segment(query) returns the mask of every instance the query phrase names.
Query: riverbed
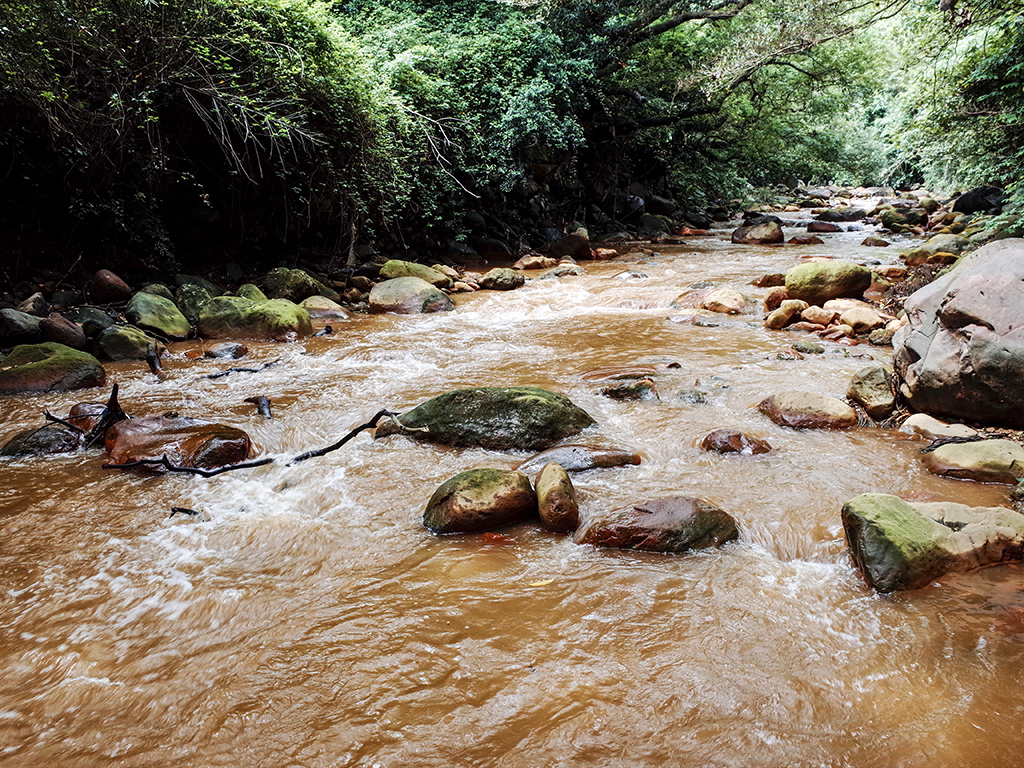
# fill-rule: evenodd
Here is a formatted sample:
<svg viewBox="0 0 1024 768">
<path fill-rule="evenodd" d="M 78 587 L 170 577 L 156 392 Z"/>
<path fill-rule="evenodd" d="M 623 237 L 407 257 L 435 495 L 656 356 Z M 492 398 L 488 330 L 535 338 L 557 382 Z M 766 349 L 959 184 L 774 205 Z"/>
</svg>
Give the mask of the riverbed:
<svg viewBox="0 0 1024 768">
<path fill-rule="evenodd" d="M 722 232 L 636 258 L 584 263 L 585 276 L 531 280 L 518 291 L 458 294 L 456 312 L 424 316 L 359 316 L 331 323 L 336 333 L 291 344 L 252 343 L 245 363 L 192 359 L 202 342 L 174 344 L 161 382 L 141 362 L 107 366 L 132 416 L 173 411 L 239 426 L 280 463 L 208 478 L 103 471 L 100 452 L 0 462 L 0 766 L 522 767 L 757 766 L 1003 766 L 1019 764 L 1024 742 L 1024 595 L 1019 567 L 1008 565 L 946 579 L 924 590 L 885 597 L 868 590 L 849 560 L 839 515 L 843 502 L 864 491 L 990 506 L 1007 504 L 1007 488 L 930 476 L 922 467 L 921 442 L 895 430 L 802 431 L 776 426 L 753 407 L 767 395 L 796 388 L 842 397 L 855 370 L 892 357 L 889 348 L 823 343 L 825 353 L 793 360 L 787 350 L 807 333 L 767 331 L 759 304 L 750 314 L 718 317 L 714 328 L 673 323 L 670 302 L 697 280 L 763 297 L 750 281 L 816 254 L 897 264 L 896 250 L 862 247 L 863 231 L 825 235 L 826 246 L 733 246 Z M 599 550 L 525 524 L 488 536 L 435 537 L 421 526 L 422 509 L 436 486 L 460 471 L 481 466 L 512 468 L 530 456 L 361 436 L 337 452 L 293 466 L 284 458 L 330 444 L 381 409 L 403 410 L 454 387 L 534 385 L 565 393 L 598 421 L 581 439 L 632 448 L 643 455 L 642 464 L 575 474 L 584 514 L 677 493 L 707 498 L 737 518 L 741 539 L 721 549 L 681 556 Z M 6 399 L 0 405 L 0 440 L 82 400 L 104 400 L 106 389 Z M 623 366 L 650 366 L 660 401 L 622 402 L 601 395 L 592 371 Z M 707 454 L 697 442 L 714 428 L 738 429 L 770 441 L 772 452 L 756 456 Z M 202 377 L 233 365 L 256 366 L 279 359 L 272 368 L 210 380 Z M 269 396 L 275 418 L 266 420 L 245 397 Z M 704 404 L 679 395 L 694 388 L 707 393 Z M 169 517 L 172 506 L 201 513 Z"/>
</svg>

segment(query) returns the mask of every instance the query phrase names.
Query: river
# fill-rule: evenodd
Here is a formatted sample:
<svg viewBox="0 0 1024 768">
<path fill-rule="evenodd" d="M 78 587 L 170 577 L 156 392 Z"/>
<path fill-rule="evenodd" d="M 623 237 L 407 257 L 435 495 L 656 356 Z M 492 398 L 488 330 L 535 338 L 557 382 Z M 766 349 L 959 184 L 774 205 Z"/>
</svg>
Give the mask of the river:
<svg viewBox="0 0 1024 768">
<path fill-rule="evenodd" d="M 952 577 L 924 590 L 884 598 L 868 590 L 850 564 L 838 515 L 844 502 L 862 491 L 981 505 L 1006 505 L 1007 488 L 934 477 L 922 470 L 919 441 L 893 430 L 797 431 L 775 426 L 751 406 L 776 391 L 802 389 L 842 396 L 852 373 L 872 360 L 888 363 L 891 349 L 826 343 L 824 355 L 777 359 L 802 333 L 766 331 L 761 310 L 705 328 L 668 322 L 670 301 L 700 279 L 763 297 L 749 282 L 762 273 L 784 271 L 810 252 L 896 263 L 895 250 L 860 247 L 864 232 L 826 235 L 827 245 L 778 248 L 731 245 L 723 235 L 660 248 L 652 258 L 584 264 L 586 276 L 531 281 L 519 290 L 458 295 L 455 313 L 426 316 L 361 316 L 334 324 L 336 334 L 293 344 L 251 344 L 246 365 L 282 360 L 265 371 L 210 380 L 201 376 L 237 364 L 187 357 L 201 342 L 174 344 L 162 383 L 135 362 L 107 366 L 126 410 L 135 416 L 172 410 L 236 425 L 251 433 L 262 454 L 286 456 L 327 445 L 381 408 L 403 410 L 453 387 L 532 384 L 567 394 L 599 422 L 588 438 L 638 449 L 644 463 L 575 475 L 584 513 L 678 493 L 708 498 L 737 517 L 740 541 L 689 557 L 600 550 L 524 525 L 495 536 L 435 537 L 421 526 L 422 507 L 439 483 L 472 466 L 513 467 L 529 455 L 448 448 L 363 434 L 338 452 L 297 465 L 279 464 L 207 478 L 149 477 L 101 470 L 101 452 L 0 463 L 0 766 L 196 766 L 476 768 L 730 766 L 1019 766 L 1024 745 L 1024 594 L 1016 565 Z M 106 399 L 103 390 L 6 399 L 0 405 L 0 439 L 86 399 Z M 601 396 L 590 370 L 633 365 L 653 366 L 660 402 L 620 402 Z M 696 442 L 715 428 L 735 428 L 767 439 L 775 450 L 760 456 L 706 454 Z M 276 418 L 263 419 L 245 397 L 270 396 Z M 710 395 L 705 405 L 682 401 L 676 393 L 698 386 Z M 200 510 L 202 517 L 169 516 L 172 505 Z M 625 269 L 647 277 L 618 279 Z"/>
</svg>

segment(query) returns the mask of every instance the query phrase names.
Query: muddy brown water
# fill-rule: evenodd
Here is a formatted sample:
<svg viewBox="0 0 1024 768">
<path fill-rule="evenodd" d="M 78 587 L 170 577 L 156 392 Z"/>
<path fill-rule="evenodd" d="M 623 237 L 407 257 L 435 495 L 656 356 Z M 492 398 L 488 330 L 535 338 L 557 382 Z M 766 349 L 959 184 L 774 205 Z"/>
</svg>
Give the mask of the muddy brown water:
<svg viewBox="0 0 1024 768">
<path fill-rule="evenodd" d="M 844 501 L 861 492 L 891 492 L 911 499 L 1006 505 L 1007 487 L 936 478 L 922 471 L 919 442 L 887 430 L 795 431 L 775 426 L 751 407 L 776 390 L 804 389 L 842 396 L 852 373 L 872 359 L 887 362 L 891 350 L 825 344 L 825 354 L 784 361 L 775 356 L 804 334 L 765 331 L 760 313 L 726 319 L 714 328 L 674 325 L 668 303 L 698 279 L 762 296 L 748 281 L 812 252 L 895 262 L 895 253 L 857 246 L 863 234 L 830 235 L 826 247 L 766 248 L 734 246 L 717 236 L 663 249 L 649 260 L 586 264 L 587 276 L 533 281 L 517 292 L 462 295 L 452 315 L 364 317 L 334 324 L 337 334 L 290 345 L 251 344 L 250 364 L 283 359 L 267 371 L 206 381 L 201 376 L 239 363 L 185 358 L 197 343 L 176 345 L 160 383 L 140 363 L 109 366 L 127 410 L 137 415 L 173 410 L 220 420 L 249 430 L 263 454 L 286 456 L 329 444 L 382 407 L 402 409 L 457 386 L 530 384 L 566 393 L 595 417 L 599 426 L 586 438 L 637 448 L 644 463 L 575 475 L 585 513 L 680 492 L 712 499 L 739 519 L 741 540 L 720 550 L 683 557 L 601 551 L 523 525 L 494 536 L 434 537 L 419 524 L 422 508 L 437 484 L 475 466 L 510 467 L 528 457 L 361 436 L 339 452 L 295 466 L 280 464 L 211 478 L 138 476 L 101 470 L 101 453 L 0 462 L 0 766 L 437 766 L 1019 766 L 1024 742 L 1024 601 L 1020 569 L 1009 565 L 953 578 L 914 593 L 882 598 L 866 589 L 849 562 L 838 514 Z M 588 370 L 637 364 L 653 366 L 661 402 L 624 403 L 602 398 Z M 38 422 L 43 409 L 62 413 L 75 402 L 106 396 L 100 390 L 8 399 L 0 403 L 0 438 Z M 766 438 L 775 450 L 757 457 L 704 453 L 696 444 L 709 430 L 728 426 Z M 703 406 L 681 401 L 676 393 L 698 385 L 711 395 Z M 244 398 L 270 396 L 276 418 L 267 421 Z M 167 516 L 173 505 L 201 510 L 203 520 Z M 645 273 L 644 279 L 616 279 L 627 268 Z"/>
</svg>

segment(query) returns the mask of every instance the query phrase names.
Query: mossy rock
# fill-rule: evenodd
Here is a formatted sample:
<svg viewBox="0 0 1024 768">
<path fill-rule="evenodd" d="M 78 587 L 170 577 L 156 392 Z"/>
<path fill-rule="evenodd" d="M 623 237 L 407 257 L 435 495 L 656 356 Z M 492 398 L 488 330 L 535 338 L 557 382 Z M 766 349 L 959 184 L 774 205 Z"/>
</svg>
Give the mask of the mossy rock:
<svg viewBox="0 0 1024 768">
<path fill-rule="evenodd" d="M 13 437 L 0 448 L 0 456 L 35 456 L 74 452 L 82 446 L 84 435 L 81 431 L 77 431 L 59 424 L 49 424 L 42 427 L 24 430 Z"/>
<path fill-rule="evenodd" d="M 257 286 L 251 283 L 247 283 L 240 286 L 235 292 L 236 296 L 248 299 L 257 302 L 264 302 L 269 300 L 268 296 Z"/>
<path fill-rule="evenodd" d="M 525 284 L 525 278 L 519 271 L 508 268 L 493 268 L 483 275 L 479 280 L 479 284 L 482 289 L 504 291 L 513 290 L 522 286 Z"/>
<path fill-rule="evenodd" d="M 201 285 L 193 283 L 186 283 L 177 289 L 176 303 L 180 311 L 193 326 L 198 324 L 199 315 L 203 305 L 212 298 L 212 294 Z"/>
<path fill-rule="evenodd" d="M 789 299 L 802 300 L 814 305 L 821 305 L 832 299 L 841 298 L 861 298 L 872 282 L 872 272 L 866 267 L 852 262 L 837 260 L 817 262 L 808 262 L 800 264 L 787 271 L 785 286 Z"/>
<path fill-rule="evenodd" d="M 450 297 L 423 279 L 411 276 L 390 279 L 377 283 L 369 293 L 369 308 L 372 313 L 419 314 L 454 310 L 454 303 Z"/>
<path fill-rule="evenodd" d="M 319 295 L 324 296 L 334 301 L 339 301 L 341 297 L 339 293 L 321 282 L 304 271 L 299 269 L 277 268 L 270 271 L 264 279 L 265 294 L 272 299 L 285 299 L 296 303 L 312 295 Z"/>
<path fill-rule="evenodd" d="M 49 342 L 40 344 L 16 346 L 9 355 L 0 360 L 0 394 L 27 392 L 61 391 L 103 385 L 106 379 L 104 368 L 94 356 L 59 343 Z"/>
<path fill-rule="evenodd" d="M 542 450 L 594 424 L 594 420 L 566 396 L 536 387 L 521 386 L 517 387 L 491 387 L 460 389 L 432 398 L 410 411 L 381 425 L 376 432 L 375 437 L 400 434 L 422 440 L 460 447 L 480 447 L 497 450 Z"/>
<path fill-rule="evenodd" d="M 189 336 L 192 327 L 189 321 L 172 301 L 156 294 L 139 292 L 132 297 L 125 312 L 125 318 L 139 328 L 170 339 L 183 339 Z"/>
<path fill-rule="evenodd" d="M 290 301 L 279 299 L 257 302 L 242 297 L 220 296 L 211 299 L 204 304 L 200 312 L 198 329 L 199 335 L 205 338 L 214 338 L 292 341 L 312 335 L 312 327 L 309 314 L 302 308 Z"/>
<path fill-rule="evenodd" d="M 521 521 L 537 515 L 537 497 L 527 476 L 521 472 L 481 467 L 461 473 L 445 482 L 434 492 L 423 513 L 423 525 L 438 534 L 479 532 Z"/>
<path fill-rule="evenodd" d="M 94 342 L 96 351 L 105 359 L 113 361 L 144 360 L 149 351 L 157 346 L 157 340 L 137 327 L 131 326 L 111 326 L 98 334 Z"/>
</svg>

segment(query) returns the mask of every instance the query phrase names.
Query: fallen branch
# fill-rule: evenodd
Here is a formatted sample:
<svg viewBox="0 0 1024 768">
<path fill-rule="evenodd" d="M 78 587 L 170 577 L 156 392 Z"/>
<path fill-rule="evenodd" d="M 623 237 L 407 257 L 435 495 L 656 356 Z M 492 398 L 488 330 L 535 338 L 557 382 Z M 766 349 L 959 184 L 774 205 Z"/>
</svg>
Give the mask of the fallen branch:
<svg viewBox="0 0 1024 768">
<path fill-rule="evenodd" d="M 282 360 L 279 358 L 272 361 L 268 362 L 257 368 L 233 367 L 217 373 L 207 375 L 201 378 L 208 379 L 216 379 L 224 377 L 236 372 L 245 372 L 256 373 L 261 372 L 279 363 Z"/>
<path fill-rule="evenodd" d="M 212 477 L 226 472 L 269 465 L 277 462 L 271 456 L 259 460 L 210 469 L 174 465 L 165 454 L 159 459 L 144 459 L 121 464 L 103 464 L 102 469 L 123 470 L 144 467 L 163 467 L 165 471 L 198 475 L 204 477 Z M 383 417 L 397 415 L 383 408 L 369 421 L 356 427 L 337 442 L 324 448 L 301 454 L 288 461 L 288 465 L 319 457 L 339 449 L 363 431 L 375 428 Z"/>
<path fill-rule="evenodd" d="M 120 407 L 118 396 L 119 384 L 114 382 L 111 394 L 101 418 L 96 425 L 85 437 L 85 446 L 90 447 L 95 443 L 105 439 L 107 430 L 118 422 L 132 418 Z"/>
</svg>

